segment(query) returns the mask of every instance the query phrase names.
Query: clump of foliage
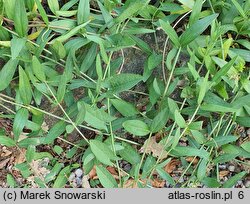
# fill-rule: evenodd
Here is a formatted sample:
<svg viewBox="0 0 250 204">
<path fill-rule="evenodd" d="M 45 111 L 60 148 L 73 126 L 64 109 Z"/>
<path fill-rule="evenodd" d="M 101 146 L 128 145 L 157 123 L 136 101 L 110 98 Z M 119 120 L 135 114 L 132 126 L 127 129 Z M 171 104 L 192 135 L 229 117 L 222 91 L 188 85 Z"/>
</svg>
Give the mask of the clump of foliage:
<svg viewBox="0 0 250 204">
<path fill-rule="evenodd" d="M 250 127 L 250 88 L 249 73 L 250 51 L 250 1 L 237 0 L 169 0 L 152 2 L 148 0 L 68 0 L 64 1 L 54 0 L 43 1 L 37 0 L 0 0 L 0 105 L 5 109 L 0 118 L 13 118 L 13 133 L 10 137 L 1 129 L 0 144 L 25 150 L 25 161 L 15 166 L 25 179 L 34 174 L 36 184 L 42 187 L 64 187 L 68 181 L 67 177 L 74 169 L 82 167 L 86 176 L 95 168 L 98 179 L 89 179 L 91 187 L 122 187 L 130 181 L 133 186 L 148 187 L 156 177 L 173 186 L 188 173 L 189 178 L 182 186 L 194 186 L 202 184 L 208 187 L 231 187 L 246 175 L 247 171 L 238 172 L 225 182 L 220 180 L 218 166 L 229 161 L 241 162 L 250 157 L 250 142 L 242 140 L 235 130 L 239 126 Z M 148 57 L 142 74 L 126 73 L 122 69 L 125 62 L 122 54 L 125 49 L 138 49 Z M 152 49 L 140 36 L 150 33 L 155 36 L 160 29 L 166 33 L 166 40 L 163 51 Z M 180 160 L 183 170 L 177 181 L 164 168 L 174 157 Z M 40 177 L 38 172 L 34 171 L 32 162 L 49 157 L 46 167 L 50 173 Z M 47 129 L 43 127 L 46 116 L 56 118 L 57 122 Z M 60 110 L 61 114 L 55 114 L 42 106 L 46 99 L 51 107 Z M 135 95 L 138 100 L 131 102 L 122 97 L 124 92 Z M 67 137 L 74 133 L 81 137 L 72 142 Z M 12 186 L 17 185 L 9 173 L 7 182 Z M 138 83 L 145 87 L 145 92 L 137 91 Z M 186 55 L 187 61 L 183 63 L 178 62 L 182 55 Z M 65 150 L 58 141 L 68 144 L 70 148 Z M 130 169 L 123 169 L 123 162 L 130 165 Z M 50 147 L 48 151 L 43 150 L 43 146 Z M 64 164 L 61 157 L 68 158 Z"/>
</svg>

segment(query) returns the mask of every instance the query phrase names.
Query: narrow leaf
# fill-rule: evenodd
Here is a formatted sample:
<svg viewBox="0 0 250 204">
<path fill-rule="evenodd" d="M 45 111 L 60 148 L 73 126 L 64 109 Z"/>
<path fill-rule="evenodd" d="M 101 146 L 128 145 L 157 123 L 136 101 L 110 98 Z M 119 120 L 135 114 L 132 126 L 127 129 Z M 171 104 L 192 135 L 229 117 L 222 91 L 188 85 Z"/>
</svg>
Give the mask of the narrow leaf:
<svg viewBox="0 0 250 204">
<path fill-rule="evenodd" d="M 46 80 L 46 78 L 43 66 L 42 65 L 36 56 L 33 56 L 32 61 L 32 68 L 35 75 L 39 80 L 44 81 Z"/>
<path fill-rule="evenodd" d="M 24 0 L 19 0 L 15 2 L 14 22 L 16 32 L 17 32 L 20 37 L 24 37 L 27 36 L 28 26 L 28 20 L 26 11 L 25 7 Z"/>
<path fill-rule="evenodd" d="M 0 91 L 1 91 L 8 87 L 13 77 L 16 70 L 17 64 L 18 64 L 18 60 L 14 59 L 15 60 L 11 59 L 4 65 L 5 66 L 1 69 L 0 74 Z"/>
<path fill-rule="evenodd" d="M 0 144 L 8 147 L 14 147 L 16 144 L 14 140 L 9 137 L 1 135 L 0 136 Z"/>
<path fill-rule="evenodd" d="M 24 104 L 30 104 L 30 103 L 32 99 L 32 91 L 28 76 L 27 76 L 25 72 L 22 68 L 23 67 L 19 66 L 19 90 L 21 98 L 22 99 Z"/>
<path fill-rule="evenodd" d="M 97 175 L 100 181 L 104 188 L 114 188 L 118 187 L 117 183 L 113 176 L 112 176 L 108 170 L 101 166 L 96 166 L 96 169 Z"/>
<path fill-rule="evenodd" d="M 125 130 L 137 136 L 145 136 L 149 134 L 150 132 L 148 125 L 142 121 L 138 120 L 128 120 L 123 123 L 123 128 L 124 126 Z"/>
<path fill-rule="evenodd" d="M 110 148 L 104 143 L 100 141 L 96 140 L 90 140 L 90 146 L 91 150 L 97 159 L 104 164 L 109 165 L 113 165 L 111 161 L 116 159 L 116 157 Z"/>
<path fill-rule="evenodd" d="M 127 102 L 123 100 L 117 99 L 112 99 L 110 100 L 112 104 L 122 115 L 126 117 L 133 116 L 137 114 L 138 114 L 138 110 L 130 103 Z"/>
<path fill-rule="evenodd" d="M 29 116 L 28 110 L 24 108 L 20 108 L 17 112 L 15 116 L 13 126 L 14 140 L 17 141 L 18 141 L 20 135 L 22 131 L 28 120 L 28 116 Z"/>
<path fill-rule="evenodd" d="M 90 13 L 90 4 L 89 0 L 80 0 L 78 7 L 77 17 L 77 21 L 78 25 L 79 25 L 88 21 Z"/>
<path fill-rule="evenodd" d="M 184 47 L 194 40 L 207 29 L 207 28 L 212 22 L 214 20 L 218 17 L 218 14 L 213 14 L 211 15 L 206 17 L 200 20 L 199 20 L 192 25 L 188 28 L 186 30 L 180 37 L 180 43 L 182 47 Z"/>
<path fill-rule="evenodd" d="M 180 45 L 179 39 L 177 34 L 173 28 L 170 24 L 169 22 L 166 22 L 160 19 L 159 21 L 161 26 L 166 33 L 169 37 L 170 39 L 176 47 L 179 47 Z"/>
</svg>

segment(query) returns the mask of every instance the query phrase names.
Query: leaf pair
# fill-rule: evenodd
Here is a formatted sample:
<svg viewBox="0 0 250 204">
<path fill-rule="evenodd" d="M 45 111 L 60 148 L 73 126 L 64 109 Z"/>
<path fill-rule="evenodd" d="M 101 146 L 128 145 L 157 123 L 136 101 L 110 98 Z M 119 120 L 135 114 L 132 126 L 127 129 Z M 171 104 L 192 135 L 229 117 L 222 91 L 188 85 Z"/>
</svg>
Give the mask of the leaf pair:
<svg viewBox="0 0 250 204">
<path fill-rule="evenodd" d="M 179 37 L 169 22 L 166 22 L 162 20 L 159 20 L 160 24 L 162 28 L 166 33 L 170 39 L 176 47 L 184 47 L 186 46 L 194 40 L 207 29 L 207 28 L 218 16 L 218 14 L 213 14 L 197 21 L 194 23 L 188 28 L 186 30 L 183 34 Z"/>
</svg>

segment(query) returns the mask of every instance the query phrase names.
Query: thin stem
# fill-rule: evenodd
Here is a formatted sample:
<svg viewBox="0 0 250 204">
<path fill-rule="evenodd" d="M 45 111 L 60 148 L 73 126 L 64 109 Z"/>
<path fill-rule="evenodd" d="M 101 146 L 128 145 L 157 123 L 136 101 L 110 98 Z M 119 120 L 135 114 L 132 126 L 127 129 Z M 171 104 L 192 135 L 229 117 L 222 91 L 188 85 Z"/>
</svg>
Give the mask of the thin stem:
<svg viewBox="0 0 250 204">
<path fill-rule="evenodd" d="M 174 63 L 172 68 L 171 71 L 169 78 L 165 87 L 165 88 L 162 99 L 164 99 L 167 93 L 170 83 L 172 79 L 175 68 L 179 57 L 181 50 L 181 46 L 178 50 Z"/>
<path fill-rule="evenodd" d="M 73 126 L 82 137 L 89 145 L 89 141 L 88 140 L 78 128 L 76 125 L 71 119 L 64 109 L 58 101 L 52 90 L 50 89 L 49 85 L 45 82 L 46 85 L 54 99 L 62 111 L 68 119 Z"/>
</svg>

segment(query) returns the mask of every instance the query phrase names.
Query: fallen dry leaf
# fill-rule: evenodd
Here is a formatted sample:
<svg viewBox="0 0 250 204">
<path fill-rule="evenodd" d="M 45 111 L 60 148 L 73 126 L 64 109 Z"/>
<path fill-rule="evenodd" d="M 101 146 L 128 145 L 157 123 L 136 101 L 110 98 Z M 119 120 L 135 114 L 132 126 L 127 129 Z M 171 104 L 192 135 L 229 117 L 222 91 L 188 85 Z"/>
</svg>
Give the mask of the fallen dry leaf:
<svg viewBox="0 0 250 204">
<path fill-rule="evenodd" d="M 156 188 L 163 188 L 166 182 L 163 180 L 157 179 L 155 179 L 151 181 L 152 186 Z"/>
<path fill-rule="evenodd" d="M 117 176 L 118 174 L 115 168 L 110 166 L 109 165 L 106 169 L 114 176 Z"/>
<path fill-rule="evenodd" d="M 229 171 L 227 170 L 223 170 L 219 172 L 219 177 L 222 178 L 228 175 L 229 173 Z"/>
<path fill-rule="evenodd" d="M 35 175 L 38 175 L 43 177 L 43 176 L 47 175 L 50 171 L 46 168 L 41 165 L 43 161 L 44 160 L 39 159 L 41 160 L 33 160 L 30 164 L 31 167 L 34 172 Z"/>
<path fill-rule="evenodd" d="M 0 161 L 0 169 L 2 169 L 6 166 L 10 159 L 11 158 L 8 158 L 2 161 Z"/>
<path fill-rule="evenodd" d="M 82 187 L 85 188 L 92 188 L 90 187 L 89 178 L 90 178 L 89 175 L 84 175 L 82 178 Z"/>
<path fill-rule="evenodd" d="M 168 156 L 167 151 L 164 150 L 164 146 L 163 145 L 156 142 L 156 137 L 154 136 L 155 137 L 151 137 L 148 144 L 146 151 L 145 148 L 146 143 L 147 145 L 147 140 L 141 149 L 140 148 L 140 152 L 143 153 L 145 150 L 147 154 L 153 153 L 152 154 L 153 156 L 159 158 L 161 155 L 161 159 L 163 159 L 167 157 Z"/>
<path fill-rule="evenodd" d="M 194 157 L 187 157 L 186 160 L 188 162 L 192 162 L 193 165 L 194 163 L 194 165 L 198 163 L 199 159 Z"/>
<path fill-rule="evenodd" d="M 93 179 L 97 176 L 96 171 L 96 167 L 94 166 L 90 172 L 89 171 L 89 175 L 88 173 L 90 179 Z"/>
<path fill-rule="evenodd" d="M 3 149 L 3 151 L 0 156 L 2 157 L 6 157 L 12 154 L 12 151 L 10 151 L 7 149 Z"/>
<path fill-rule="evenodd" d="M 180 165 L 181 162 L 179 160 L 175 159 L 174 159 L 170 161 L 164 168 L 165 171 L 170 174 L 171 173 L 176 169 L 178 165 Z"/>
<path fill-rule="evenodd" d="M 124 182 L 123 187 L 124 188 L 138 188 L 137 185 L 133 179 L 128 179 L 128 180 Z"/>
<path fill-rule="evenodd" d="M 22 148 L 22 150 L 21 148 L 19 154 L 17 154 L 14 162 L 15 165 L 18 164 L 22 163 L 26 161 L 25 154 L 26 154 L 26 150 Z"/>
</svg>

